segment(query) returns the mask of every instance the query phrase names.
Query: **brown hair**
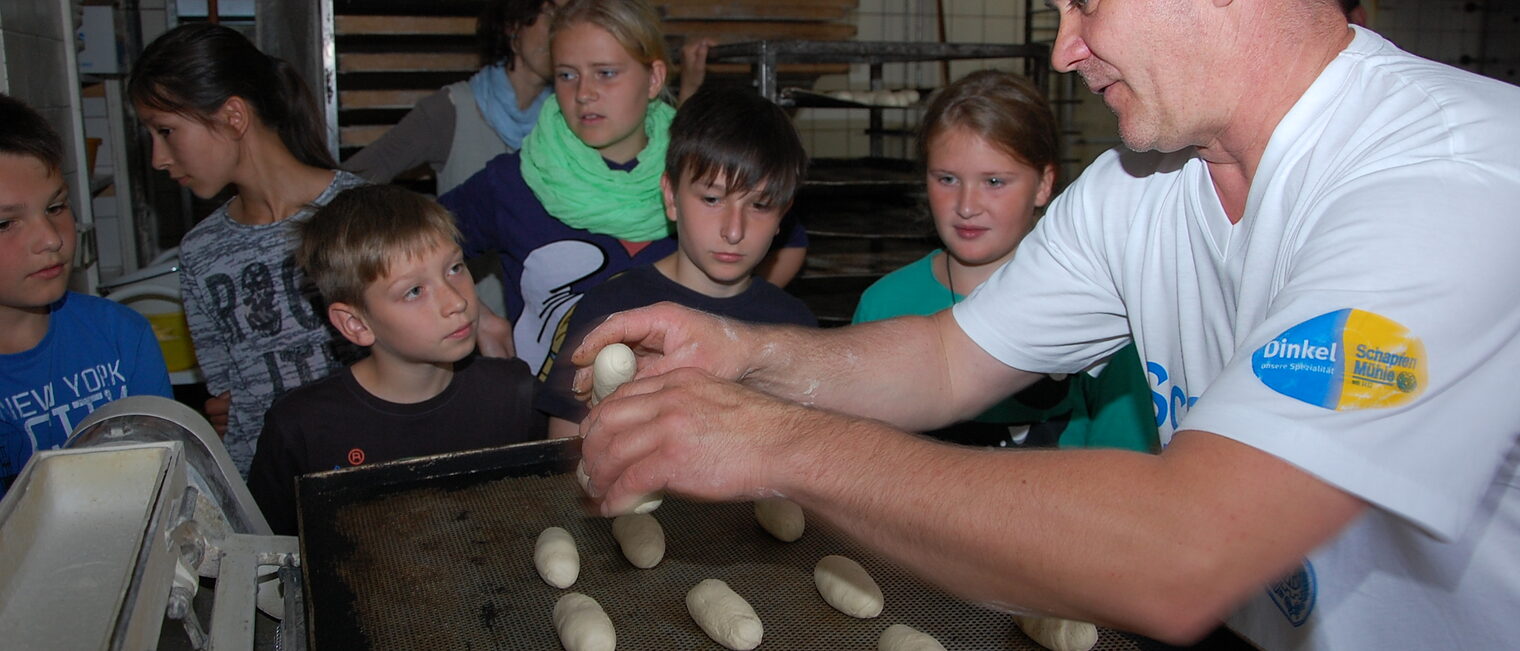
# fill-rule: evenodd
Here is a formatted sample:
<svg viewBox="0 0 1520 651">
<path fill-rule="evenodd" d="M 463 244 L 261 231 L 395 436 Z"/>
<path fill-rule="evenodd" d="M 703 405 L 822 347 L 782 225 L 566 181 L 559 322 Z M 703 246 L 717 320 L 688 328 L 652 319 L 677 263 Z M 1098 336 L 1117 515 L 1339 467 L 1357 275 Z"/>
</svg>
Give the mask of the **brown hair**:
<svg viewBox="0 0 1520 651">
<path fill-rule="evenodd" d="M 551 0 L 494 0 L 486 3 L 477 19 L 476 30 L 481 68 L 501 63 L 508 69 L 512 68 L 514 55 L 513 42 L 518 31 L 531 26 L 539 19 L 550 20 L 548 16 L 539 15 Z"/>
<path fill-rule="evenodd" d="M 588 23 L 604 29 L 636 60 L 648 68 L 656 61 L 670 63 L 659 16 L 652 7 L 643 0 L 571 0 L 554 11 L 554 18 L 550 28 L 551 41 L 557 33 L 575 24 Z"/>
<path fill-rule="evenodd" d="M 35 157 L 49 168 L 49 174 L 58 173 L 62 168 L 64 158 L 62 141 L 50 124 L 38 113 L 23 102 L 0 93 L 0 154 Z"/>
<path fill-rule="evenodd" d="M 966 128 L 1014 158 L 1042 172 L 1047 169 L 1058 169 L 1058 137 L 1056 123 L 1049 104 L 1036 86 L 1025 77 L 1002 71 L 982 70 L 967 75 L 945 87 L 932 100 L 923 118 L 917 141 L 917 155 L 921 165 L 926 164 L 930 142 L 940 134 L 953 128 Z"/>
<path fill-rule="evenodd" d="M 704 86 L 680 107 L 670 127 L 670 138 L 664 163 L 673 187 L 678 187 L 689 178 L 701 182 L 709 182 L 721 175 L 726 179 L 728 193 L 740 195 L 764 185 L 763 199 L 783 208 L 792 201 L 805 173 L 807 156 L 794 127 L 783 109 L 749 89 L 723 86 Z"/>
<path fill-rule="evenodd" d="M 374 185 L 347 189 L 297 227 L 301 241 L 295 258 L 328 303 L 341 302 L 363 307 L 363 292 L 368 285 L 388 273 L 390 260 L 400 257 L 415 257 L 442 243 L 458 242 L 461 238 L 451 214 L 435 201 L 407 189 L 389 185 Z"/>
</svg>

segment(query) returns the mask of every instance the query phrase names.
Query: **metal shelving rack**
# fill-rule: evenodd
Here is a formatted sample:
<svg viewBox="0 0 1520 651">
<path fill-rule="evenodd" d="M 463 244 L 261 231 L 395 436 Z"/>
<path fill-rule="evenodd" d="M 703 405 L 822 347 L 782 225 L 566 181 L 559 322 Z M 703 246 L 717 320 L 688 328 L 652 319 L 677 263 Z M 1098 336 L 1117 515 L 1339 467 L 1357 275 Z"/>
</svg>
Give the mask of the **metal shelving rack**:
<svg viewBox="0 0 1520 651">
<path fill-rule="evenodd" d="M 813 101 L 809 98 L 789 96 L 777 84 L 778 65 L 794 63 L 838 63 L 865 64 L 869 68 L 869 90 L 881 90 L 883 85 L 883 66 L 887 63 L 1017 58 L 1026 60 L 1025 73 L 1044 89 L 1049 68 L 1049 46 L 1029 43 L 1015 45 L 946 43 L 914 43 L 879 41 L 831 41 L 777 40 L 728 44 L 713 48 L 709 55 L 709 62 L 746 63 L 752 66 L 755 87 L 761 95 L 784 106 L 803 108 L 857 108 L 870 111 L 871 157 L 883 156 L 883 111 L 893 108 L 828 100 Z"/>
</svg>

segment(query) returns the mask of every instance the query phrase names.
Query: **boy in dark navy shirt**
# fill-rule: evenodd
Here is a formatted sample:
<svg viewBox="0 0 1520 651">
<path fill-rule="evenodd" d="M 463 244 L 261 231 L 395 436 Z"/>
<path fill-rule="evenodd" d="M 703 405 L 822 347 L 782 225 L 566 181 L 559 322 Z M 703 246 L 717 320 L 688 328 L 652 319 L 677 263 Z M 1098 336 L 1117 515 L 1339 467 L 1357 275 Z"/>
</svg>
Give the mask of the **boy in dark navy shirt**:
<svg viewBox="0 0 1520 651">
<path fill-rule="evenodd" d="M 632 268 L 591 291 L 576 305 L 563 332 L 556 334 L 554 352 L 575 350 L 581 337 L 610 314 L 666 300 L 748 322 L 816 325 L 815 317 L 801 301 L 753 274 L 756 267 L 765 256 L 794 197 L 805 171 L 806 155 L 791 122 L 779 107 L 750 91 L 712 86 L 699 91 L 682 105 L 670 127 L 670 141 L 661 183 L 667 218 L 676 224 L 678 250 L 649 265 Z M 545 385 L 534 405 L 550 416 L 550 437 L 575 436 L 587 408 L 573 396 L 570 388 L 576 368 L 570 364 L 556 364 L 551 358 Z"/>
<path fill-rule="evenodd" d="M 369 349 L 369 356 L 328 377 L 289 392 L 268 410 L 250 473 L 249 488 L 276 534 L 296 534 L 294 479 L 301 474 L 404 458 L 480 448 L 544 438 L 544 418 L 531 408 L 536 381 L 522 360 L 474 357 L 479 306 L 458 240 L 459 234 L 448 211 L 425 197 L 395 186 L 367 186 L 345 191 L 299 227 L 302 239 L 297 258 L 328 303 L 329 322 L 349 341 Z"/>
</svg>

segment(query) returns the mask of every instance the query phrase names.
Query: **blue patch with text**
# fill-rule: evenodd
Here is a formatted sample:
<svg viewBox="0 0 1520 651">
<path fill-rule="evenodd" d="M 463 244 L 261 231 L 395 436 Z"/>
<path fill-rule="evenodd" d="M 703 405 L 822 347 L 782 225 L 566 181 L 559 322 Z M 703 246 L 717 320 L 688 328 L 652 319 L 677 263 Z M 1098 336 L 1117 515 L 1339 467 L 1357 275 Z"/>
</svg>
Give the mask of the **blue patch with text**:
<svg viewBox="0 0 1520 651">
<path fill-rule="evenodd" d="M 1267 591 L 1274 603 L 1292 625 L 1298 627 L 1305 623 L 1313 612 L 1317 595 L 1317 586 L 1313 565 L 1306 559 L 1299 569 L 1267 587 Z"/>
</svg>

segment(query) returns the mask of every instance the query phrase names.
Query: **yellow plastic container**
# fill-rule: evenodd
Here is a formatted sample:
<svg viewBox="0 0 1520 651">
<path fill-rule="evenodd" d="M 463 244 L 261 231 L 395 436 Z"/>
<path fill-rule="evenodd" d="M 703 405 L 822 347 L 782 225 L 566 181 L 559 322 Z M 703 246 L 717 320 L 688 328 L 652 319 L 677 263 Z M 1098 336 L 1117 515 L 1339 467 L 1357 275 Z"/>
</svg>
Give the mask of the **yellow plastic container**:
<svg viewBox="0 0 1520 651">
<path fill-rule="evenodd" d="M 192 342 L 184 312 L 170 312 L 166 313 L 145 315 L 149 321 L 162 352 L 168 371 L 175 372 L 195 368 L 197 363 Z"/>
</svg>

